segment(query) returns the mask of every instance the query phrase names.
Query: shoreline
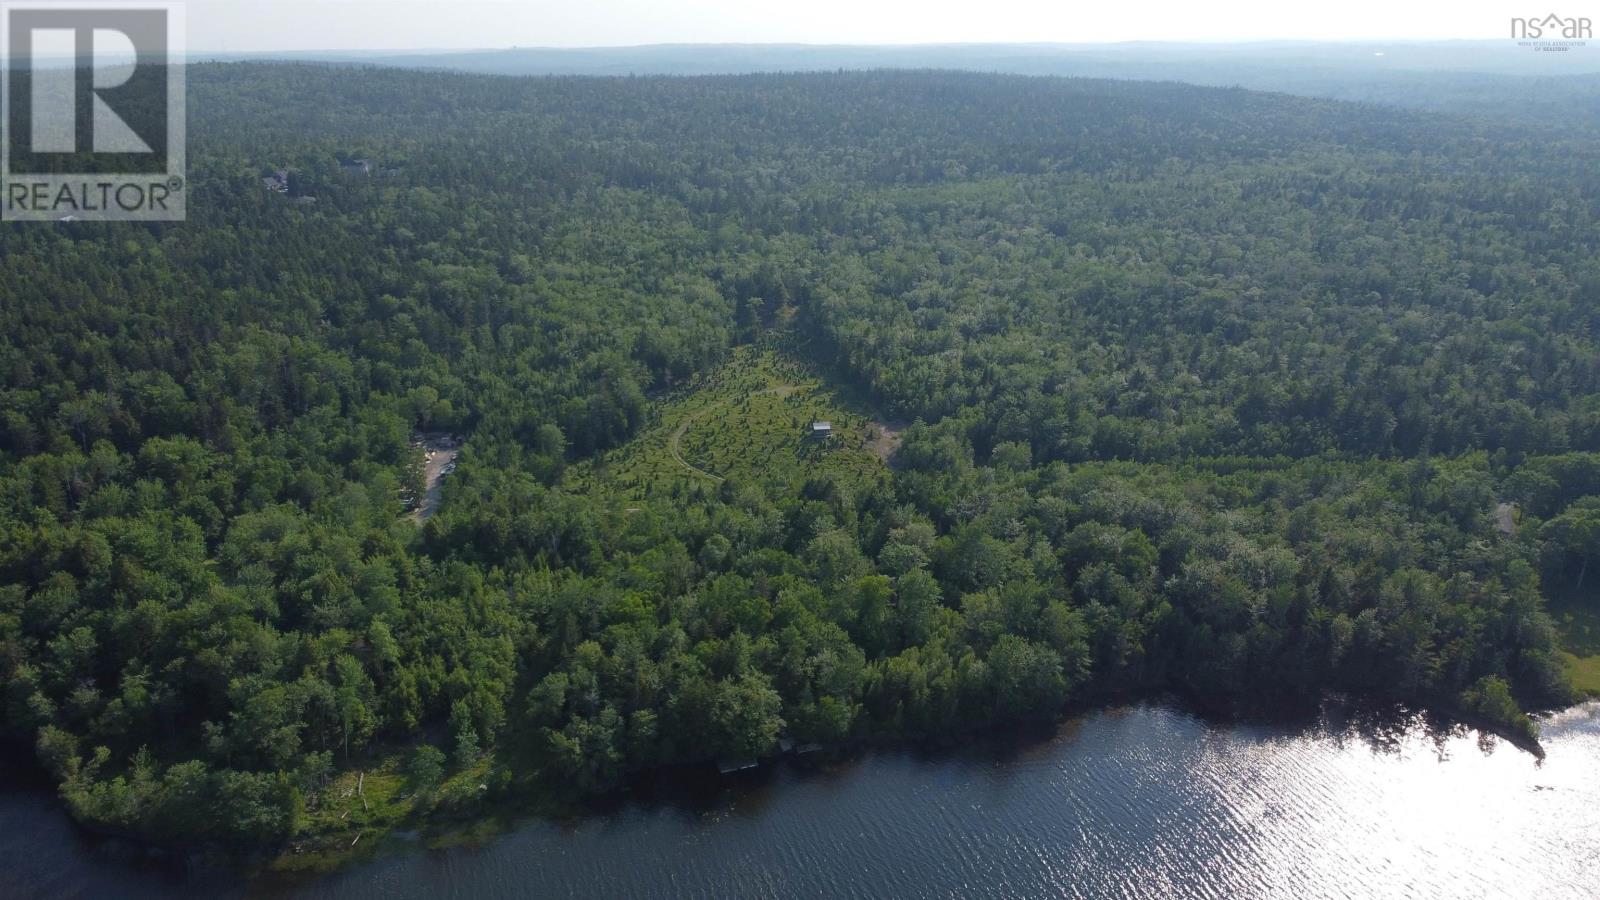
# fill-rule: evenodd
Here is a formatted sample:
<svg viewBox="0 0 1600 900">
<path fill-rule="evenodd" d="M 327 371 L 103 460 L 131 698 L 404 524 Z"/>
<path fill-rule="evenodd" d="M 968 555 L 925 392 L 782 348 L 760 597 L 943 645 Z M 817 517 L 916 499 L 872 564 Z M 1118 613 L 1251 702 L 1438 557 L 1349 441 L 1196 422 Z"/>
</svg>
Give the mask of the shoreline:
<svg viewBox="0 0 1600 900">
<path fill-rule="evenodd" d="M 702 760 L 628 771 L 614 788 L 592 795 L 561 797 L 526 775 L 501 791 L 460 806 L 436 806 L 420 816 L 404 815 L 382 830 L 362 831 L 354 843 L 346 843 L 349 833 L 305 833 L 278 845 L 235 847 L 217 844 L 167 844 L 81 822 L 73 816 L 35 760 L 9 767 L 22 790 L 51 794 L 50 802 L 86 841 L 109 845 L 132 862 L 177 868 L 184 873 L 225 873 L 248 882 L 273 881 L 295 882 L 335 873 L 391 853 L 479 844 L 532 821 L 571 822 L 602 815 L 664 784 L 689 785 L 696 790 L 721 790 L 786 765 L 812 769 L 845 766 L 876 753 L 901 751 L 941 756 L 979 746 L 997 752 L 1049 742 L 1078 720 L 1128 707 L 1163 704 L 1213 726 L 1315 729 L 1337 721 L 1346 729 L 1377 731 L 1376 726 L 1409 723 L 1431 732 L 1467 729 L 1494 737 L 1542 762 L 1546 755 L 1542 745 L 1472 715 L 1441 705 L 1417 705 L 1393 698 L 1327 692 L 1312 701 L 1209 701 L 1171 689 L 1105 693 L 1068 706 L 1058 718 L 1024 720 L 943 735 L 917 737 L 882 735 L 856 739 L 808 754 L 776 753 L 762 757 L 754 770 L 718 775 L 714 761 Z M 1598 701 L 1582 699 L 1567 708 L 1540 712 L 1540 720 Z M 18 749 L 14 743 L 3 750 L 8 758 Z"/>
</svg>

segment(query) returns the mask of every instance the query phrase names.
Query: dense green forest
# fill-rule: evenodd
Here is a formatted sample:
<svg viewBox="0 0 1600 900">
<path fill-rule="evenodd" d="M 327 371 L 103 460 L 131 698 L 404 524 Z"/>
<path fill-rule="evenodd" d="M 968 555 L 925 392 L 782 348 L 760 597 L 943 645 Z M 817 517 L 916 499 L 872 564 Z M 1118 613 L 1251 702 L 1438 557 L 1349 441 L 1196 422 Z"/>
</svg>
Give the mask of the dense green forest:
<svg viewBox="0 0 1600 900">
<path fill-rule="evenodd" d="M 494 798 L 602 790 L 641 766 L 769 754 L 781 734 L 803 743 L 929 736 L 1038 717 L 1122 693 L 1171 689 L 1215 704 L 1303 700 L 1333 689 L 1431 704 L 1530 735 L 1524 713 L 1573 699 L 1548 599 L 1592 607 L 1600 550 L 1600 146 L 1588 135 L 1229 89 L 937 72 L 626 78 L 511 78 L 294 65 L 212 64 L 191 69 L 189 221 L 154 225 L 61 224 L 0 230 L 0 732 L 38 756 L 81 821 L 166 842 L 270 843 L 369 822 L 366 795 L 349 821 L 352 785 L 413 818 Z M 438 511 L 418 526 L 405 502 L 421 488 L 421 430 L 465 437 Z M 826 413 L 840 422 L 833 450 L 784 436 Z M 905 426 L 888 466 L 861 448 L 891 421 Z M 755 345 L 768 362 L 747 393 L 727 370 Z"/>
</svg>

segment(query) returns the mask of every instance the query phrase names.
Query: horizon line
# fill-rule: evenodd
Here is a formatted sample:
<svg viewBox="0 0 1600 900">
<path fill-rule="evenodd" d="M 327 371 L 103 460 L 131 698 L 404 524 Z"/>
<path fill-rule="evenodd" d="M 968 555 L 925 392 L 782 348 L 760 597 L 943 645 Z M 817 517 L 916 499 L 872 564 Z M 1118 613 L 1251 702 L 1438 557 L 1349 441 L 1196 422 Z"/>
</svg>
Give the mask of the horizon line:
<svg viewBox="0 0 1600 900">
<path fill-rule="evenodd" d="M 515 51 L 554 51 L 565 52 L 692 48 L 740 48 L 887 49 L 1020 47 L 1053 49 L 1146 46 L 1197 46 L 1214 47 L 1280 45 L 1445 44 L 1487 43 L 1512 45 L 1514 39 L 1485 37 L 1411 37 L 1303 38 L 1274 38 L 1204 39 L 1142 39 L 1091 41 L 951 41 L 883 42 L 673 41 L 647 43 L 566 45 L 517 44 L 498 46 L 427 47 L 421 46 L 385 47 L 338 47 L 326 48 L 286 47 L 246 50 L 190 50 L 189 56 L 213 54 L 250 55 L 281 53 L 489 53 Z"/>
</svg>

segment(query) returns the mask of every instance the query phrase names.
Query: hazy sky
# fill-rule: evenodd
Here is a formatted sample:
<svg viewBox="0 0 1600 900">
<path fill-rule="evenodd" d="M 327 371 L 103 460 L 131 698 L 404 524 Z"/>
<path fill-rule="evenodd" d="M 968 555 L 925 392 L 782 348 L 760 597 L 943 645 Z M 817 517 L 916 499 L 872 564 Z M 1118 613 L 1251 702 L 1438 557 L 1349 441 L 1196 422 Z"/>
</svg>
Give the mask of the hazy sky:
<svg viewBox="0 0 1600 900">
<path fill-rule="evenodd" d="M 1324 0 L 1314 3 L 1256 0 L 1032 0 L 646 0 L 262 0 L 187 0 L 188 46 L 191 52 L 234 52 L 295 49 L 376 49 L 609 46 L 675 42 L 759 42 L 842 43 L 1193 41 L 1298 39 L 1302 40 L 1506 38 L 1511 16 L 1556 13 L 1600 18 L 1598 0 Z"/>
</svg>

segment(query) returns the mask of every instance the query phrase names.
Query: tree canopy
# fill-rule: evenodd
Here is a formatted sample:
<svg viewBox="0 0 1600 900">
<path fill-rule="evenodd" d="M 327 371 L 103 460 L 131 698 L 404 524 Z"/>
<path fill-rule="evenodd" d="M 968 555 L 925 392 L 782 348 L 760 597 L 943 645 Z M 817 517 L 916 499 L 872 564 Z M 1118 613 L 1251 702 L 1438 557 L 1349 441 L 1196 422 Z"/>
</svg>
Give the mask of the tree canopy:
<svg viewBox="0 0 1600 900">
<path fill-rule="evenodd" d="M 1523 711 L 1569 700 L 1544 595 L 1589 584 L 1600 515 L 1600 147 L 1585 136 L 1231 89 L 933 72 L 803 74 L 696 78 L 509 78 L 241 62 L 192 66 L 189 222 L 0 228 L 0 732 L 34 749 L 82 820 L 164 840 L 278 841 L 305 829 L 336 774 L 400 752 L 410 793 L 432 799 L 454 772 L 489 770 L 594 791 L 643 766 L 769 753 L 781 734 L 802 742 L 939 734 L 1036 717 L 1116 692 L 1173 689 L 1206 698 L 1304 698 L 1332 688 L 1443 704 L 1522 729 Z M 772 483 L 741 479 L 676 484 L 625 502 L 568 475 L 649 427 L 654 402 L 777 332 L 794 359 L 908 426 L 891 470 Z M 438 511 L 419 528 L 404 512 L 422 477 L 415 431 L 466 438 Z M 290 171 L 287 193 L 262 189 L 262 173 Z M 1499 503 L 1516 504 L 1516 528 L 1497 528 Z M 341 171 L 349 158 L 372 159 L 370 175 Z"/>
</svg>

